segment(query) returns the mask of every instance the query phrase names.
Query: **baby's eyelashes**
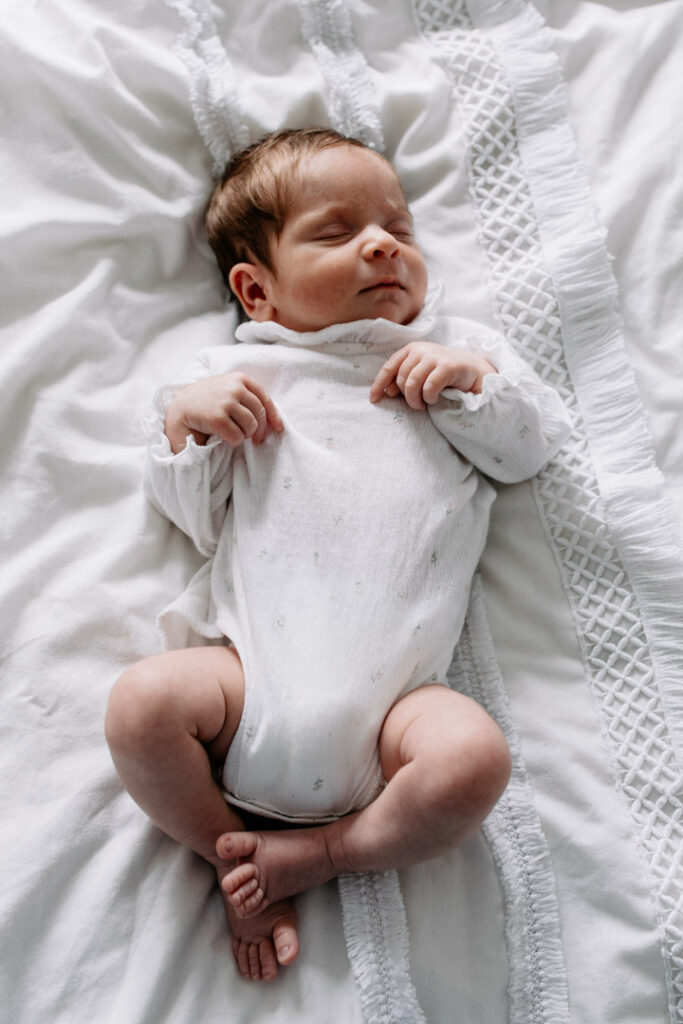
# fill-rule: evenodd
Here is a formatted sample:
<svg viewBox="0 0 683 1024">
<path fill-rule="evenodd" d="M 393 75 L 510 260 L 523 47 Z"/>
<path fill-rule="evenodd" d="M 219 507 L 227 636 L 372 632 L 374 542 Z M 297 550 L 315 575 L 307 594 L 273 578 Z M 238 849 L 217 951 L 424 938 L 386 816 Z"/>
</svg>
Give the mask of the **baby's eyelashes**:
<svg viewBox="0 0 683 1024">
<path fill-rule="evenodd" d="M 333 222 L 315 230 L 314 241 L 344 241 L 365 230 L 365 225 L 354 225 L 341 222 Z M 410 242 L 414 241 L 414 233 L 410 221 L 391 222 L 385 225 L 379 223 L 377 227 L 401 241 Z"/>
<path fill-rule="evenodd" d="M 316 240 L 325 241 L 333 241 L 348 237 L 352 234 L 351 229 L 346 225 L 339 223 L 333 223 L 317 231 L 315 236 Z"/>
<path fill-rule="evenodd" d="M 390 224 L 386 228 L 387 232 L 401 239 L 412 240 L 414 237 L 413 229 L 411 224 L 407 222 L 398 222 Z"/>
</svg>

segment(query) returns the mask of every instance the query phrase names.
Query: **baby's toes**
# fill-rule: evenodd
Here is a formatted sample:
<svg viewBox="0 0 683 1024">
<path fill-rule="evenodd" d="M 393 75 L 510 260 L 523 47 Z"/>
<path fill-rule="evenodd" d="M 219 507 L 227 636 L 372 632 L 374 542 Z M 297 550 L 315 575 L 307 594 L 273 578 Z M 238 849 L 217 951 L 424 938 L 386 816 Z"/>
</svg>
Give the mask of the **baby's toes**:
<svg viewBox="0 0 683 1024">
<path fill-rule="evenodd" d="M 228 901 L 239 917 L 249 916 L 260 908 L 264 898 L 264 891 L 260 884 L 258 870 L 252 865 L 243 865 L 224 877 L 221 886 L 226 895 Z"/>
<path fill-rule="evenodd" d="M 235 896 L 240 892 L 244 890 L 244 896 L 251 894 L 257 887 L 259 883 L 259 875 L 258 870 L 254 864 L 248 863 L 238 866 L 226 874 L 221 881 L 221 886 L 224 892 L 230 896 Z"/>
<path fill-rule="evenodd" d="M 259 906 L 263 899 L 263 890 L 259 887 L 256 879 L 254 879 L 234 892 L 227 894 L 227 899 L 239 917 L 243 917 Z"/>
<path fill-rule="evenodd" d="M 260 976 L 262 980 L 270 981 L 276 978 L 278 969 L 278 962 L 272 939 L 263 939 L 258 945 L 260 969 Z"/>
<path fill-rule="evenodd" d="M 251 894 L 244 895 L 244 890 L 240 890 L 240 901 L 239 906 L 233 904 L 239 916 L 248 916 L 257 911 L 261 906 L 264 900 L 264 892 L 257 882 L 257 886 Z M 232 896 L 227 897 L 232 901 Z"/>
<path fill-rule="evenodd" d="M 273 980 L 277 974 L 277 962 L 272 942 L 269 938 L 258 940 L 250 940 L 234 939 L 233 944 L 233 952 L 240 975 L 248 980 Z"/>
</svg>

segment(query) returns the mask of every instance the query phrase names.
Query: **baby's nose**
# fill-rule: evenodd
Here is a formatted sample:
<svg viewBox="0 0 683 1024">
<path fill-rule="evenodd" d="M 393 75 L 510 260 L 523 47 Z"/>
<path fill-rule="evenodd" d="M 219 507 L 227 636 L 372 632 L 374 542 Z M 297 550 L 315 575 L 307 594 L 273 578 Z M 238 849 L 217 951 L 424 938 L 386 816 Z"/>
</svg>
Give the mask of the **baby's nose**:
<svg viewBox="0 0 683 1024">
<path fill-rule="evenodd" d="M 386 231 L 380 228 L 369 230 L 363 244 L 363 255 L 365 259 L 372 259 L 384 257 L 392 257 L 398 254 L 399 250 L 398 244 L 395 238 Z"/>
</svg>

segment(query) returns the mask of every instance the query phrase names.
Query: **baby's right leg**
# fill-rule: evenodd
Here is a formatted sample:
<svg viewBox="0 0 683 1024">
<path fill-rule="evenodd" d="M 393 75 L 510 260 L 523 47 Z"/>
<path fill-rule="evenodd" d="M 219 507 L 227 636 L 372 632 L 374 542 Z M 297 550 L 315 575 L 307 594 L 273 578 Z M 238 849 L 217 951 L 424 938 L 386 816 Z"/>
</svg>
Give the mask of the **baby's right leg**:
<svg viewBox="0 0 683 1024">
<path fill-rule="evenodd" d="M 346 872 L 384 871 L 420 863 L 458 846 L 479 827 L 506 787 L 510 772 L 510 753 L 504 735 L 485 710 L 469 698 L 441 685 L 424 685 L 402 697 L 387 714 L 379 738 L 380 761 L 386 785 L 372 803 L 329 824 L 298 830 L 233 833 L 220 837 L 217 849 L 227 858 L 240 860 L 238 866 L 224 877 L 223 886 L 233 906 L 243 916 L 258 913 L 267 905 Z"/>
<path fill-rule="evenodd" d="M 216 840 L 223 832 L 243 829 L 241 818 L 226 802 L 214 774 L 222 765 L 241 718 L 244 698 L 244 681 L 241 663 L 235 650 L 227 647 L 202 647 L 170 652 L 140 661 L 125 672 L 111 690 L 105 725 L 106 735 L 117 772 L 132 798 L 167 835 L 199 854 L 216 868 L 220 882 L 226 871 L 226 861 L 216 857 Z M 273 978 L 278 965 L 292 962 L 299 950 L 292 904 L 282 903 L 249 923 L 240 921 L 224 899 L 234 940 L 233 948 L 240 972 L 251 978 Z"/>
</svg>

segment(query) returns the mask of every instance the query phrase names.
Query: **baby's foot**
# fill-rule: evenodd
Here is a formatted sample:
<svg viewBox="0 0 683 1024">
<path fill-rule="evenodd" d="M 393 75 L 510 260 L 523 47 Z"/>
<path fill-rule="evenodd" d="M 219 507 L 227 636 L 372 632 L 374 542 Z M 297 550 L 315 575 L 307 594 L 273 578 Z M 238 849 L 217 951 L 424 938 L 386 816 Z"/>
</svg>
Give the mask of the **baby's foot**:
<svg viewBox="0 0 683 1024">
<path fill-rule="evenodd" d="M 296 913 L 292 903 L 284 900 L 270 906 L 262 913 L 245 920 L 237 916 L 222 888 L 222 880 L 231 868 L 223 865 L 217 869 L 219 883 L 232 936 L 232 949 L 239 972 L 245 979 L 271 981 L 277 976 L 278 966 L 286 966 L 295 960 L 299 951 Z"/>
<path fill-rule="evenodd" d="M 225 897 L 239 918 L 250 918 L 255 914 L 259 914 L 274 903 L 325 882 L 339 873 L 330 856 L 324 827 L 267 832 L 229 832 L 219 838 L 216 847 L 219 857 L 238 863 L 226 872 L 221 883 Z"/>
</svg>

